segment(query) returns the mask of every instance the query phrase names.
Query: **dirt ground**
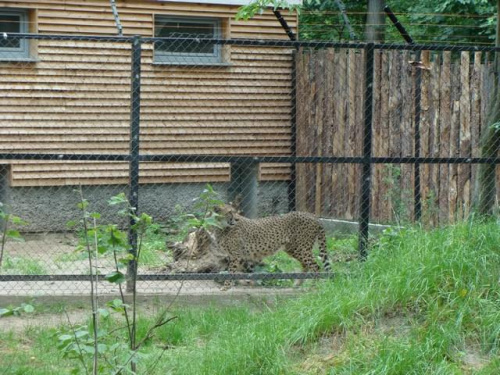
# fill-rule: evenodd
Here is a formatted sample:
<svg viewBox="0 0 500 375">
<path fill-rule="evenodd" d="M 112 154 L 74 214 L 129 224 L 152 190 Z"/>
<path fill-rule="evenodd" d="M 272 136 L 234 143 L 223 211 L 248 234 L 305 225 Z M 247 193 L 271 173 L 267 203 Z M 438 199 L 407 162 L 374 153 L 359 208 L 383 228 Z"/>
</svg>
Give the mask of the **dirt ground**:
<svg viewBox="0 0 500 375">
<path fill-rule="evenodd" d="M 76 256 L 74 251 L 77 245 L 77 239 L 70 234 L 49 234 L 25 235 L 25 242 L 8 242 L 4 254 L 4 265 L 1 275 L 14 275 L 25 274 L 23 270 L 37 274 L 37 269 L 30 270 L 28 263 L 32 262 L 41 266 L 45 275 L 89 275 L 89 268 L 88 259 Z M 2 297 L 31 297 L 81 295 L 86 295 L 90 293 L 90 285 L 88 281 L 29 281 L 29 273 L 27 281 L 0 281 L 0 307 Z M 137 281 L 137 287 L 138 293 L 148 295 L 156 294 L 161 295 L 180 295 L 199 296 L 217 294 L 221 293 L 221 285 L 211 280 L 199 281 Z M 102 275 L 103 281 L 97 284 L 98 294 L 103 295 L 117 295 L 119 291 L 117 284 L 108 283 Z M 273 292 L 266 288 L 244 287 L 240 286 L 223 293 L 227 294 L 264 293 Z M 97 265 L 100 274 L 104 275 L 114 270 L 112 259 L 100 259 Z M 165 273 L 160 267 L 139 267 L 139 274 L 158 274 Z M 17 259 L 22 263 L 10 268 L 6 266 L 6 259 Z M 165 254 L 165 265 L 168 259 Z"/>
<path fill-rule="evenodd" d="M 37 234 L 25 236 L 25 242 L 9 242 L 5 249 L 3 275 L 22 274 L 22 270 L 29 267 L 28 263 L 41 264 L 46 275 L 70 275 L 89 274 L 88 260 L 75 257 L 74 251 L 77 244 L 76 238 L 68 234 Z M 167 304 L 175 298 L 177 302 L 193 304 L 219 303 L 235 303 L 254 298 L 272 298 L 278 295 L 283 296 L 296 294 L 298 289 L 286 288 L 277 289 L 260 287 L 238 286 L 226 291 L 221 291 L 221 285 L 211 280 L 201 281 L 137 281 L 138 295 L 146 301 L 154 298 L 164 300 Z M 14 306 L 31 301 L 49 304 L 84 301 L 85 310 L 69 310 L 69 319 L 72 323 L 81 321 L 88 318 L 90 301 L 90 283 L 86 281 L 27 281 L 0 281 L 0 307 Z M 68 323 L 68 317 L 60 312 L 52 314 L 26 314 L 21 317 L 8 317 L 0 318 L 0 331 L 9 330 L 17 331 L 31 326 L 42 325 L 56 326 L 61 323 Z M 97 295 L 104 301 L 120 296 L 118 286 L 104 280 L 97 283 Z M 114 269 L 110 260 L 99 263 L 98 268 L 102 275 Z M 7 258 L 17 259 L 22 263 L 13 268 L 5 267 Z M 150 274 L 161 273 L 157 269 L 141 268 L 139 274 Z"/>
</svg>

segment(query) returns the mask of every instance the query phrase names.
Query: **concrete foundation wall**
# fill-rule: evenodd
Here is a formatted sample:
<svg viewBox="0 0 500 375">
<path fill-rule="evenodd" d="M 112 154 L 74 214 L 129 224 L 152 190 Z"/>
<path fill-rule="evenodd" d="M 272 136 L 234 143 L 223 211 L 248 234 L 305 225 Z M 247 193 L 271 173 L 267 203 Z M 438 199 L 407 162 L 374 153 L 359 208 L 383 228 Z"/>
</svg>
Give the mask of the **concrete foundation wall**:
<svg viewBox="0 0 500 375">
<path fill-rule="evenodd" d="M 6 180 L 0 187 L 0 198 L 10 212 L 26 220 L 29 224 L 22 228 L 23 232 L 57 232 L 67 230 L 67 222 L 81 219 L 81 213 L 77 206 L 80 200 L 79 187 L 75 186 L 55 187 L 35 187 L 11 188 L 7 187 Z M 193 199 L 197 198 L 206 186 L 206 184 L 199 184 L 140 185 L 139 194 L 139 211 L 148 213 L 157 221 L 162 222 L 174 214 L 177 204 L 189 211 L 193 204 Z M 128 187 L 124 185 L 108 185 L 104 186 L 82 186 L 83 197 L 89 201 L 88 212 L 99 212 L 102 216 L 101 223 L 117 223 L 126 224 L 125 220 L 117 214 L 117 208 L 109 206 L 107 202 L 111 197 L 120 193 L 127 193 Z M 263 216 L 286 212 L 288 206 L 287 197 L 287 182 L 265 182 L 258 185 L 258 215 Z M 220 194 L 223 201 L 228 202 L 227 194 L 228 184 L 213 184 L 213 189 Z"/>
</svg>

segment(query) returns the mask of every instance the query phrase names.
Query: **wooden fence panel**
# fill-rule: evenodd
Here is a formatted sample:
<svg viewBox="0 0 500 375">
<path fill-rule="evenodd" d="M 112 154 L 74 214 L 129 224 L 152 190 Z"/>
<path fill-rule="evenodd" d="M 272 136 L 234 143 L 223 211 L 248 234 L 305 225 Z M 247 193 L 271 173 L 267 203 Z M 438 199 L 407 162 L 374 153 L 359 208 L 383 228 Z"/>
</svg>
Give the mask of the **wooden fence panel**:
<svg viewBox="0 0 500 375">
<path fill-rule="evenodd" d="M 373 156 L 388 157 L 413 156 L 415 152 L 415 115 L 416 69 L 421 69 L 421 111 L 420 115 L 421 157 L 477 157 L 481 155 L 480 142 L 486 116 L 488 95 L 491 91 L 491 65 L 488 57 L 481 53 L 422 52 L 423 67 L 411 63 L 415 58 L 413 53 L 401 51 L 376 51 L 375 58 L 373 117 Z M 301 51 L 297 63 L 299 82 L 297 94 L 298 102 L 299 155 L 361 156 L 362 147 L 364 95 L 363 54 L 355 50 L 333 49 L 323 51 Z M 477 192 L 476 182 L 478 165 L 434 165 L 420 165 L 423 219 L 426 224 L 433 225 L 448 223 L 465 218 L 469 214 Z M 298 169 L 298 201 L 308 202 L 297 207 L 322 215 L 347 219 L 356 218 L 359 192 L 359 165 L 324 165 L 315 167 L 302 166 Z M 396 219 L 409 219 L 413 217 L 414 165 L 374 165 L 372 179 L 372 220 L 378 222 L 392 222 Z"/>
</svg>

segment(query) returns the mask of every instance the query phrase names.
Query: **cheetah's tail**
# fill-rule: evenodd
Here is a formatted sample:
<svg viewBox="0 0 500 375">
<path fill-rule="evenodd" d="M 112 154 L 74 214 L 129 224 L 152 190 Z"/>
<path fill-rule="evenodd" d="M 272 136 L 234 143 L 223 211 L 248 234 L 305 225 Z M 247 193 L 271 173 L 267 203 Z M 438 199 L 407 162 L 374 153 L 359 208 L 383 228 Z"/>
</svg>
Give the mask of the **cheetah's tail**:
<svg viewBox="0 0 500 375">
<path fill-rule="evenodd" d="M 320 252 L 320 256 L 325 270 L 327 272 L 331 270 L 331 266 L 329 260 L 327 252 L 326 239 L 326 234 L 324 228 L 321 228 L 319 233 L 318 236 L 318 240 Z"/>
</svg>

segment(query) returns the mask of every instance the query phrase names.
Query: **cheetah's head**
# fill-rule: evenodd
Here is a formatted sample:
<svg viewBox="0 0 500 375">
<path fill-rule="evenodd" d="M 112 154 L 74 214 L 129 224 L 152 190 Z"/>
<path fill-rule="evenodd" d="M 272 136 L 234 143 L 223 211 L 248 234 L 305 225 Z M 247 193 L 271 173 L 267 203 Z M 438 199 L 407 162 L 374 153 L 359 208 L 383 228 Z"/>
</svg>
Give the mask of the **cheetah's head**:
<svg viewBox="0 0 500 375">
<path fill-rule="evenodd" d="M 217 216 L 217 220 L 222 230 L 235 225 L 241 216 L 238 210 L 229 204 L 224 204 L 222 205 L 214 207 L 214 212 Z"/>
</svg>

